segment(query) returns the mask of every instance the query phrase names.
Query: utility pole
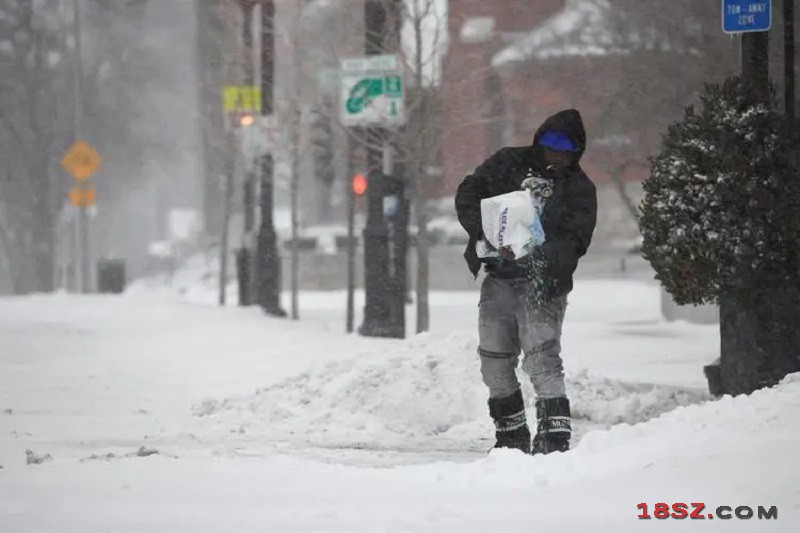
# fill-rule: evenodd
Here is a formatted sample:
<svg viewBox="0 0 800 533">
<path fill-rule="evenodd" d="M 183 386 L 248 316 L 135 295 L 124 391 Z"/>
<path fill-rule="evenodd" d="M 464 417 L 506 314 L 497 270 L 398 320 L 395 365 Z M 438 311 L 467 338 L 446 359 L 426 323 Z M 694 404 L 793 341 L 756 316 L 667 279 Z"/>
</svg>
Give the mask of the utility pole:
<svg viewBox="0 0 800 533">
<path fill-rule="evenodd" d="M 364 130 L 367 146 L 366 162 L 368 182 L 368 215 L 364 232 L 365 288 L 366 298 L 363 323 L 359 329 L 360 334 L 366 336 L 395 337 L 401 338 L 405 336 L 404 304 L 405 300 L 405 262 L 406 242 L 403 224 L 405 212 L 403 186 L 395 177 L 393 137 L 386 128 L 371 127 Z M 401 7 L 399 0 L 366 0 L 364 4 L 365 50 L 367 56 L 398 51 Z M 396 214 L 387 216 L 387 207 L 392 211 Z"/>
<path fill-rule="evenodd" d="M 769 84 L 769 65 L 768 61 L 769 45 L 769 34 L 766 30 L 753 32 L 743 33 L 741 37 L 741 74 L 743 78 L 751 83 L 758 93 L 766 97 Z"/>
<path fill-rule="evenodd" d="M 795 110 L 795 62 L 794 11 L 794 0 L 783 0 L 784 40 L 784 55 L 785 63 L 784 67 L 785 89 L 785 110 L 787 118 L 793 123 L 796 117 Z"/>
<path fill-rule="evenodd" d="M 82 51 L 81 10 L 81 0 L 73 0 L 75 55 L 75 65 L 73 70 L 74 78 L 74 127 L 75 143 L 82 139 L 83 120 L 83 74 Z M 79 283 L 80 291 L 84 293 L 89 293 L 91 288 L 91 267 L 89 255 L 89 239 L 87 206 L 81 204 L 78 208 L 77 230 L 80 249 L 80 269 L 76 269 L 76 274 L 80 273 Z"/>
<path fill-rule="evenodd" d="M 257 301 L 265 313 L 283 318 L 288 314 L 280 307 L 281 279 L 281 267 L 273 216 L 274 208 L 274 165 L 271 145 L 261 157 L 260 210 L 260 225 L 258 233 L 255 268 L 256 272 Z M 275 9 L 274 0 L 261 0 L 261 113 L 269 134 L 273 133 L 274 96 L 275 22 Z"/>
</svg>

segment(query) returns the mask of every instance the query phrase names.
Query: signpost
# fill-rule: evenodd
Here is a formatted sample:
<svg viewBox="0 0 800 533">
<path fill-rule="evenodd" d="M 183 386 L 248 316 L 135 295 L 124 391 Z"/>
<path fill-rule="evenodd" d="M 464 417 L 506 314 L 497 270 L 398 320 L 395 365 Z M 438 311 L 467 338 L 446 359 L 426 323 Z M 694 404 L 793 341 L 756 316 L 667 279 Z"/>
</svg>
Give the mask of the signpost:
<svg viewBox="0 0 800 533">
<path fill-rule="evenodd" d="M 405 123 L 406 119 L 404 100 L 404 85 L 399 61 L 396 55 L 377 55 L 365 57 L 342 59 L 340 83 L 341 91 L 341 122 L 346 126 L 377 126 L 384 127 L 399 126 Z"/>
<path fill-rule="evenodd" d="M 220 254 L 219 302 L 223 307 L 226 303 L 226 292 L 229 242 L 229 232 L 234 184 L 233 182 L 235 169 L 237 139 L 236 130 L 240 128 L 250 129 L 255 121 L 255 114 L 261 111 L 262 100 L 260 87 L 252 85 L 228 85 L 223 88 L 221 102 L 226 121 L 226 157 L 225 190 L 224 194 L 223 219 Z"/>
<path fill-rule="evenodd" d="M 401 5 L 399 1 L 365 0 L 364 7 L 366 57 L 344 59 L 340 65 L 340 120 L 345 126 L 365 128 L 360 132 L 367 139 L 366 143 L 367 219 L 364 231 L 365 306 L 363 323 L 358 331 L 363 336 L 405 337 L 405 271 L 407 236 L 407 207 L 404 202 L 401 165 L 393 165 L 394 141 L 390 129 L 402 126 L 406 121 L 402 64 L 396 55 L 383 55 L 386 50 L 397 50 L 399 43 L 386 35 L 399 35 L 399 27 L 390 29 L 389 24 L 398 24 Z M 363 180 L 354 180 L 353 185 L 362 190 Z M 352 314 L 348 314 L 348 331 L 352 326 Z M 351 203 L 356 199 L 351 194 Z"/>
<path fill-rule="evenodd" d="M 752 32 L 759 32 L 768 31 L 771 27 L 771 0 L 722 0 L 722 26 L 724 32 L 734 34 Z"/>
<path fill-rule="evenodd" d="M 768 61 L 769 38 L 768 33 L 771 27 L 772 11 L 772 0 L 722 0 L 721 7 L 722 28 L 725 33 L 741 35 L 741 75 L 762 93 L 766 94 L 769 84 Z"/>
<path fill-rule="evenodd" d="M 102 158 L 93 146 L 81 140 L 77 140 L 62 158 L 61 165 L 74 179 L 73 186 L 69 189 L 68 197 L 70 204 L 78 208 L 79 212 L 82 273 L 81 284 L 83 292 L 88 292 L 90 283 L 89 276 L 90 268 L 89 264 L 88 221 L 86 214 L 86 209 L 96 205 L 96 191 L 94 187 L 89 181 L 102 164 Z"/>
</svg>

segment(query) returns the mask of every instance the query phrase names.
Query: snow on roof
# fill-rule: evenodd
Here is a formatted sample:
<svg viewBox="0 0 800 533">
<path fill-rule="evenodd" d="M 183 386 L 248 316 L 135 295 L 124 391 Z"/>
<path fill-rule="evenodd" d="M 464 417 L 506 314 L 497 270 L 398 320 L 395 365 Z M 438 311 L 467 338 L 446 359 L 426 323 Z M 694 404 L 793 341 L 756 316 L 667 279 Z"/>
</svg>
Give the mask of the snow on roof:
<svg viewBox="0 0 800 533">
<path fill-rule="evenodd" d="M 473 17 L 466 20 L 463 24 L 460 31 L 460 37 L 461 41 L 468 44 L 485 42 L 491 38 L 495 30 L 496 21 L 494 17 Z"/>
<path fill-rule="evenodd" d="M 534 59 L 545 59 L 565 57 L 593 57 L 627 53 L 636 48 L 652 49 L 657 46 L 665 47 L 665 43 L 658 44 L 659 37 L 655 32 L 633 29 L 620 31 L 615 25 L 612 19 L 612 8 L 609 0 L 567 0 L 565 8 L 531 32 L 516 41 L 495 55 L 492 62 L 493 67 L 501 67 L 512 63 Z"/>
</svg>

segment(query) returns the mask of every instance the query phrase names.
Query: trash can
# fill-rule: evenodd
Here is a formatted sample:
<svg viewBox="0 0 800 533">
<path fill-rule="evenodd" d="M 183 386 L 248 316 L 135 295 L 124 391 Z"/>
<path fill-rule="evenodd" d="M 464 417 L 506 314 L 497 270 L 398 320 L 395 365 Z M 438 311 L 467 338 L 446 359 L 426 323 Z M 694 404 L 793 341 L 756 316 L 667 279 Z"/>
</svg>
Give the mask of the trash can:
<svg viewBox="0 0 800 533">
<path fill-rule="evenodd" d="M 97 288 L 99 293 L 106 293 L 119 294 L 124 292 L 126 284 L 125 267 L 125 262 L 120 259 L 103 259 L 98 261 L 97 268 L 98 281 Z"/>
</svg>

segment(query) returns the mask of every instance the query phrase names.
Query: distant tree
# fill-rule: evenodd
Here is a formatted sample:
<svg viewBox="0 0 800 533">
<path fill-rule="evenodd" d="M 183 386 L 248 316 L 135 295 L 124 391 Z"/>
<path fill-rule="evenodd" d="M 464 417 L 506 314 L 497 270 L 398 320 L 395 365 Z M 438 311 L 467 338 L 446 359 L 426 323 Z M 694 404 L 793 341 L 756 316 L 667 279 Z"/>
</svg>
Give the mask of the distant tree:
<svg viewBox="0 0 800 533">
<path fill-rule="evenodd" d="M 39 1 L 7 0 L 0 5 L 0 151 L 3 167 L 0 172 L 0 247 L 8 262 L 14 292 L 51 291 L 54 285 L 55 225 L 68 185 L 63 173 L 56 165 L 70 139 L 71 83 L 67 44 L 69 40 L 63 17 L 62 3 L 55 0 Z"/>
<path fill-rule="evenodd" d="M 348 128 L 340 123 L 338 71 L 341 59 L 364 55 L 363 1 L 354 0 L 338 3 L 316 0 L 297 5 L 291 2 L 277 3 L 276 47 L 281 65 L 276 94 L 275 113 L 280 130 L 276 140 L 276 187 L 288 192 L 292 216 L 292 241 L 299 236 L 301 217 L 322 220 L 329 214 L 335 197 L 337 150 L 348 144 L 354 151 L 363 153 L 364 148 L 381 151 L 383 144 L 368 136 L 364 128 Z M 386 28 L 405 28 L 402 47 L 400 33 L 392 29 L 382 36 L 387 53 L 397 53 L 406 75 L 406 107 L 409 120 L 407 126 L 395 130 L 390 136 L 397 168 L 405 168 L 406 186 L 417 216 L 419 261 L 417 278 L 418 332 L 429 329 L 428 306 L 427 201 L 431 193 L 431 179 L 439 165 L 438 62 L 446 37 L 444 14 L 437 11 L 435 0 L 385 0 L 387 13 L 397 13 L 399 20 L 389 21 Z M 310 206 L 301 204 L 302 173 L 305 168 L 312 168 L 319 212 L 308 214 Z M 292 295 L 293 316 L 299 316 L 296 306 L 298 254 L 293 248 L 290 259 L 290 284 Z M 346 181 L 338 184 L 345 191 Z"/>
<path fill-rule="evenodd" d="M 331 214 L 333 193 L 336 175 L 334 156 L 335 146 L 335 141 L 333 129 L 332 110 L 333 104 L 330 99 L 322 98 L 317 107 L 313 111 L 311 138 L 314 162 L 314 173 L 316 180 L 320 220 L 328 221 Z"/>
<path fill-rule="evenodd" d="M 430 317 L 428 296 L 430 281 L 430 236 L 428 232 L 429 214 L 428 203 L 433 194 L 433 181 L 438 175 L 437 169 L 441 166 L 440 154 L 441 122 L 441 94 L 439 61 L 444 50 L 446 35 L 443 13 L 438 12 L 436 0 L 413 0 L 405 4 L 404 19 L 413 42 L 404 48 L 403 58 L 410 78 L 407 103 L 409 122 L 401 139 L 405 165 L 410 182 L 410 197 L 414 210 L 417 229 L 416 244 L 417 254 L 416 297 L 417 315 L 416 332 L 421 333 L 430 330 Z"/>
</svg>

